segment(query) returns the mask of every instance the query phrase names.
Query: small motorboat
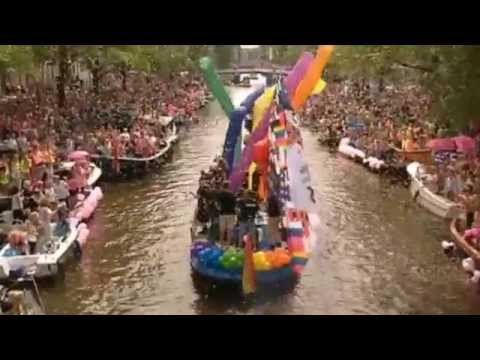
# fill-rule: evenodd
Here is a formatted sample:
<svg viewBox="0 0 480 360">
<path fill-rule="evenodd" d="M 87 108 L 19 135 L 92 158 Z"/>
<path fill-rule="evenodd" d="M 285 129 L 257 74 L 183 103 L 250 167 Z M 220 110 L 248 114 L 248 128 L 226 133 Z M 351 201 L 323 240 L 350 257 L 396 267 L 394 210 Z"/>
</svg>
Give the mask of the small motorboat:
<svg viewBox="0 0 480 360">
<path fill-rule="evenodd" d="M 31 255 L 15 255 L 9 244 L 5 245 L 0 251 L 0 280 L 7 280 L 10 276 L 12 272 L 24 271 L 34 267 L 35 269 L 34 274 L 35 278 L 45 278 L 52 277 L 58 274 L 60 268 L 67 260 L 71 256 L 81 249 L 80 243 L 78 242 L 79 238 L 80 229 L 74 221 L 70 221 L 67 231 L 63 236 L 53 236 L 49 242 L 45 243 L 42 249 L 39 249 L 39 253 Z M 55 230 L 55 224 L 51 223 L 52 230 Z"/>
<path fill-rule="evenodd" d="M 391 145 L 391 148 L 395 150 L 395 151 L 403 161 L 408 162 L 416 162 L 424 164 L 433 164 L 434 160 L 433 153 L 431 149 L 421 149 L 414 151 L 404 151 L 396 147 Z"/>
<path fill-rule="evenodd" d="M 458 217 L 462 218 L 464 215 L 458 204 L 446 198 L 431 191 L 424 183 L 425 179 L 427 175 L 424 170 L 423 165 L 417 162 L 413 162 L 406 167 L 410 178 L 410 188 L 409 188 L 412 198 L 422 206 L 435 215 L 440 216 L 438 217 L 449 219 Z"/>
</svg>

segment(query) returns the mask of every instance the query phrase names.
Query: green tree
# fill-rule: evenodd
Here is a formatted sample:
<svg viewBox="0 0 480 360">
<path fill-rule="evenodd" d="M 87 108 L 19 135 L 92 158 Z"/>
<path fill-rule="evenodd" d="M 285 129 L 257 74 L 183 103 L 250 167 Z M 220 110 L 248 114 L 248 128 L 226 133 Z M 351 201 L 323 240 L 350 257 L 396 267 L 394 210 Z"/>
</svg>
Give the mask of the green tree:
<svg viewBox="0 0 480 360">
<path fill-rule="evenodd" d="M 20 73 L 26 72 L 32 70 L 34 65 L 33 56 L 30 46 L 20 45 L 0 45 L 0 86 L 3 92 L 5 92 L 8 73 L 14 71 Z"/>
<path fill-rule="evenodd" d="M 232 51 L 233 53 L 232 45 L 215 45 L 214 56 L 215 62 L 217 67 L 221 69 L 223 68 L 227 68 L 230 66 L 232 59 Z"/>
</svg>

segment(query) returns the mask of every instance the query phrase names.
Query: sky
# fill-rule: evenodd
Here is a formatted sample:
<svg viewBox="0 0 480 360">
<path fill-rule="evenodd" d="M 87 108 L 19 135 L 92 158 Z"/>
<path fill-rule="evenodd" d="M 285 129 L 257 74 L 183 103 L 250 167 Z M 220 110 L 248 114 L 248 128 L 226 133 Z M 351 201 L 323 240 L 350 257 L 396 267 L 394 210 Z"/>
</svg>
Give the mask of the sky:
<svg viewBox="0 0 480 360">
<path fill-rule="evenodd" d="M 255 49 L 259 47 L 261 45 L 241 45 L 239 46 L 243 49 Z"/>
</svg>

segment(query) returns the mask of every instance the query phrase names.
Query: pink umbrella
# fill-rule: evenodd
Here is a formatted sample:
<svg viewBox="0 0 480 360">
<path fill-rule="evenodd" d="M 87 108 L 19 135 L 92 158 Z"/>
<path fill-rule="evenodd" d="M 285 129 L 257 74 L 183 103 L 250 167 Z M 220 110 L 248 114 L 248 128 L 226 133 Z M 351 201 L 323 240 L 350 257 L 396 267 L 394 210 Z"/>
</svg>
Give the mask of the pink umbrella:
<svg viewBox="0 0 480 360">
<path fill-rule="evenodd" d="M 68 155 L 68 159 L 71 161 L 77 161 L 84 160 L 88 159 L 89 155 L 89 153 L 85 151 L 80 150 L 72 152 Z"/>
<path fill-rule="evenodd" d="M 456 145 L 459 152 L 470 154 L 475 153 L 477 145 L 476 140 L 470 137 L 466 136 L 461 136 L 453 138 L 453 139 Z"/>
<path fill-rule="evenodd" d="M 434 139 L 429 141 L 426 146 L 431 149 L 435 152 L 444 151 L 456 151 L 457 147 L 456 143 L 453 139 Z"/>
</svg>

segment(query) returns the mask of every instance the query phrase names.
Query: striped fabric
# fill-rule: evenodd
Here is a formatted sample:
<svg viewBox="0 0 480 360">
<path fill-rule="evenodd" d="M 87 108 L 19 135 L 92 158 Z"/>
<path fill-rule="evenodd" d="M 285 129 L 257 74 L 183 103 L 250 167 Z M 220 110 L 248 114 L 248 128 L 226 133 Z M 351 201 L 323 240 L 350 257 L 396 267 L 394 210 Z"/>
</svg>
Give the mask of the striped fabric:
<svg viewBox="0 0 480 360">
<path fill-rule="evenodd" d="M 308 260 L 308 237 L 310 234 L 310 225 L 308 221 L 308 214 L 297 210 L 293 206 L 291 198 L 291 186 L 287 161 L 287 152 L 291 143 L 299 143 L 301 146 L 301 135 L 296 126 L 292 123 L 293 115 L 284 111 L 278 112 L 278 104 L 271 119 L 269 137 L 272 147 L 270 155 L 270 184 L 272 193 L 274 193 L 282 203 L 284 211 L 283 223 L 287 232 L 287 241 L 289 250 L 292 257 L 293 270 L 298 274 L 302 272 Z"/>
</svg>

